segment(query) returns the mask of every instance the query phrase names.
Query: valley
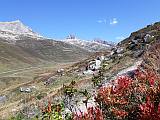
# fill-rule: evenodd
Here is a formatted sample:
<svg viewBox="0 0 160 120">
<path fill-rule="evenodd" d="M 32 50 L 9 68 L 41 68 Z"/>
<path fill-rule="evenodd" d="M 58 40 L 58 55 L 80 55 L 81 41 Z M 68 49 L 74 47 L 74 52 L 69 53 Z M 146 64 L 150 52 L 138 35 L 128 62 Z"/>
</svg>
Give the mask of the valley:
<svg viewBox="0 0 160 120">
<path fill-rule="evenodd" d="M 83 0 L 1 0 L 0 3 L 0 120 L 160 120 L 160 11 L 160 0 Z"/>
<path fill-rule="evenodd" d="M 44 77 L 48 77 L 48 75 L 55 74 L 57 70 L 61 68 L 63 65 L 63 68 L 67 67 L 73 64 L 73 63 L 63 63 L 59 64 L 54 64 L 46 66 L 32 67 L 21 69 L 9 71 L 1 73 L 0 78 L 0 94 L 6 96 L 7 101 L 1 104 L 0 110 L 2 114 L 5 107 L 6 109 L 5 108 L 5 112 L 8 113 L 8 111 L 6 111 L 8 109 L 8 110 L 17 109 L 17 107 L 14 107 L 18 105 L 20 101 L 24 99 L 24 100 L 27 99 L 28 95 L 26 94 L 26 98 L 22 98 L 25 94 L 20 92 L 20 87 L 24 86 L 25 87 L 34 87 L 35 90 L 33 92 L 35 93 L 29 93 L 31 97 L 38 93 L 43 93 L 48 94 L 56 90 L 60 87 L 61 83 L 62 82 L 58 83 L 57 81 L 57 85 L 54 86 L 56 87 L 48 87 L 44 85 L 44 80 L 48 78 L 45 78 L 45 79 L 41 81 L 41 78 L 40 80 L 36 80 L 35 78 L 40 76 Z M 69 80 L 64 80 L 66 81 L 62 81 L 63 84 L 63 82 L 66 83 L 71 81 Z M 65 79 L 67 78 L 64 78 L 61 80 Z M 59 83 L 59 87 L 58 85 Z"/>
<path fill-rule="evenodd" d="M 130 119 L 134 115 L 133 112 L 142 116 L 137 116 L 137 118 L 145 117 L 144 112 L 142 108 L 144 104 L 148 104 L 146 97 L 154 96 L 150 98 L 155 102 L 155 98 L 158 103 L 154 103 L 158 110 L 156 111 L 152 111 L 157 118 L 159 117 L 159 94 L 159 49 L 160 23 L 158 22 L 134 32 L 127 38 L 118 43 L 116 46 L 100 40 L 96 41 L 86 41 L 78 39 L 72 36 L 68 37 L 67 40 L 59 41 L 45 38 L 34 32 L 19 21 L 12 21 L 14 22 L 1 23 L 0 34 L 0 96 L 0 119 L 5 120 L 32 120 L 36 119 L 53 120 L 83 120 L 81 119 L 89 120 L 88 116 L 91 116 L 97 120 L 110 119 Z M 140 89 L 144 92 L 139 92 Z M 142 100 L 144 96 L 146 99 Z"/>
</svg>

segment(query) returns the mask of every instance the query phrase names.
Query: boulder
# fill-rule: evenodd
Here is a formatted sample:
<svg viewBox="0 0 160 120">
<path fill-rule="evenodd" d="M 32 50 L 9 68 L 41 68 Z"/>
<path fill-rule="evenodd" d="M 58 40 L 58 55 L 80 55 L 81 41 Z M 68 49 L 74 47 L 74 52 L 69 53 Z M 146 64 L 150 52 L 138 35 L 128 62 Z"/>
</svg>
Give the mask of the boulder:
<svg viewBox="0 0 160 120">
<path fill-rule="evenodd" d="M 144 50 L 140 50 L 138 51 L 134 51 L 133 56 L 133 57 L 137 58 L 141 56 L 144 52 Z"/>
<path fill-rule="evenodd" d="M 101 61 L 105 60 L 105 56 L 102 55 L 100 59 L 101 59 Z"/>
<path fill-rule="evenodd" d="M 7 99 L 5 95 L 1 96 L 0 97 L 0 103 L 4 103 Z"/>
<path fill-rule="evenodd" d="M 138 40 L 133 39 L 130 41 L 134 44 L 137 44 L 138 42 Z"/>
<path fill-rule="evenodd" d="M 144 41 L 148 43 L 150 40 L 148 39 L 152 36 L 148 34 L 146 34 L 144 38 Z"/>
<path fill-rule="evenodd" d="M 134 50 L 137 45 L 138 44 L 132 43 L 128 46 L 128 49 L 133 50 Z"/>
<path fill-rule="evenodd" d="M 123 53 L 124 49 L 122 48 L 118 48 L 116 52 L 119 53 L 117 54 Z"/>
<path fill-rule="evenodd" d="M 56 78 L 57 77 L 53 76 L 51 77 L 43 83 L 45 84 L 43 85 L 50 85 L 52 83 L 54 83 L 52 82 L 56 80 Z"/>
<path fill-rule="evenodd" d="M 95 73 L 91 70 L 86 70 L 88 71 L 83 71 L 83 74 L 88 75 L 93 75 Z"/>
<path fill-rule="evenodd" d="M 62 68 L 58 70 L 57 69 L 57 73 L 61 76 L 64 75 L 64 69 Z"/>
</svg>

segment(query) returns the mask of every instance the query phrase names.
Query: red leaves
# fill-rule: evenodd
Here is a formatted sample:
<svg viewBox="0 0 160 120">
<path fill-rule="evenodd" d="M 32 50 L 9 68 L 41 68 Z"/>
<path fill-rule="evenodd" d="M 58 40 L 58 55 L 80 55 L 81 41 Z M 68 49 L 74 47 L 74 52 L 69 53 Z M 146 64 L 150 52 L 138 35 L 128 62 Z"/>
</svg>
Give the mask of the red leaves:
<svg viewBox="0 0 160 120">
<path fill-rule="evenodd" d="M 104 120 L 103 117 L 102 110 L 101 112 L 100 108 L 96 107 L 95 110 L 95 120 Z"/>
<path fill-rule="evenodd" d="M 103 87 L 99 88 L 97 96 L 95 99 L 103 109 L 102 109 L 104 114 L 105 112 L 105 118 L 107 115 L 111 115 L 107 117 L 110 117 L 116 116 L 117 119 L 123 119 L 132 118 L 136 116 L 137 114 L 136 119 L 144 120 L 160 120 L 160 81 L 158 81 L 157 76 L 152 70 L 143 70 L 143 71 L 138 68 L 135 73 L 135 78 L 133 79 L 129 78 L 131 77 L 123 76 L 119 76 L 113 83 Z M 88 108 L 88 112 L 83 115 L 74 115 L 75 120 L 103 120 L 103 116 L 102 111 L 98 108 L 96 107 L 95 109 L 91 108 Z"/>
<path fill-rule="evenodd" d="M 83 120 L 83 115 L 82 114 L 78 115 L 77 113 L 73 113 L 73 120 Z"/>
<path fill-rule="evenodd" d="M 94 120 L 94 111 L 93 107 L 89 107 L 91 108 L 88 108 L 88 113 L 90 120 Z"/>
<path fill-rule="evenodd" d="M 156 74 L 151 70 L 147 70 L 144 72 L 143 72 L 139 70 L 137 70 L 135 74 L 136 74 L 136 79 L 137 77 L 138 81 L 144 83 L 148 81 L 150 86 L 153 87 L 155 85 L 155 81 L 157 78 Z"/>
<path fill-rule="evenodd" d="M 98 96 L 97 96 L 96 100 L 100 101 L 104 101 L 106 104 L 114 100 L 111 100 L 110 96 L 112 89 L 112 87 L 101 87 L 98 92 Z"/>
<path fill-rule="evenodd" d="M 119 88 L 117 90 L 119 91 L 120 90 L 128 88 L 131 83 L 132 83 L 132 79 L 126 76 L 119 76 L 117 80 L 118 82 L 117 88 Z"/>
<path fill-rule="evenodd" d="M 92 107 L 87 109 L 87 113 L 82 114 L 84 115 L 80 114 L 80 115 L 74 113 L 73 116 L 73 120 L 104 120 L 103 117 L 102 110 L 101 112 L 100 108 L 96 107 L 94 108 Z"/>
<path fill-rule="evenodd" d="M 146 82 L 147 77 L 145 73 L 137 69 L 135 73 L 136 77 L 138 80 L 138 81 L 143 83 Z"/>
<path fill-rule="evenodd" d="M 158 109 L 156 112 L 155 109 L 154 104 L 152 102 L 148 102 L 146 103 L 141 104 L 143 105 L 139 105 L 141 112 L 141 120 L 145 120 L 143 119 L 150 120 L 160 120 L 160 106 L 159 104 Z"/>
<path fill-rule="evenodd" d="M 155 79 L 153 78 L 152 77 L 149 81 L 151 87 L 153 87 L 155 84 Z"/>
<path fill-rule="evenodd" d="M 128 113 L 140 114 L 139 119 L 142 120 L 146 119 L 147 120 L 153 119 L 154 120 L 160 120 L 160 93 L 160 84 L 155 84 L 156 82 L 159 83 L 160 83 L 159 81 L 157 82 L 157 77 L 155 73 L 151 70 L 146 70 L 142 72 L 139 68 L 135 73 L 135 80 L 133 80 L 130 78 L 126 76 L 122 76 L 118 77 L 115 84 L 111 86 L 101 87 L 98 91 L 97 99 L 96 99 L 99 103 L 103 103 L 103 106 L 107 106 L 105 112 L 108 113 L 110 112 L 115 115 L 118 119 L 122 119 L 129 115 Z M 131 108 L 136 108 L 134 107 L 139 106 L 140 110 L 141 111 L 137 111 Z M 127 110 L 126 107 L 129 105 L 130 106 Z M 156 96 L 158 96 L 159 94 L 159 97 Z M 159 105 L 158 107 L 156 106 Z"/>
<path fill-rule="evenodd" d="M 147 117 L 146 118 L 153 115 L 151 114 L 154 114 L 154 107 L 153 103 L 150 102 L 150 98 L 148 96 L 146 99 L 146 103 L 144 103 L 140 105 L 139 105 L 142 115 L 143 118 Z"/>
<path fill-rule="evenodd" d="M 111 111 L 112 111 L 114 115 L 116 115 L 118 119 L 122 119 L 126 117 L 125 116 L 129 115 L 127 114 L 129 113 L 123 110 L 121 110 L 114 108 L 112 108 Z"/>
<path fill-rule="evenodd" d="M 47 112 L 50 113 L 52 111 L 51 108 L 51 101 L 49 99 L 48 104 Z"/>
</svg>

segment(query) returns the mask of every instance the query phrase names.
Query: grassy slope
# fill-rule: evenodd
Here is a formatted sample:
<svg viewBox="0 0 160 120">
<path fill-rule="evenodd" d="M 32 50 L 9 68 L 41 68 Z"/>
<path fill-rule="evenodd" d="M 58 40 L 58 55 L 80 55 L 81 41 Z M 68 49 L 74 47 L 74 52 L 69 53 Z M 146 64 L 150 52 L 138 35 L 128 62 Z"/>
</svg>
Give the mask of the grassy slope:
<svg viewBox="0 0 160 120">
<path fill-rule="evenodd" d="M 0 40 L 0 91 L 1 89 L 0 95 L 6 95 L 8 100 L 5 104 L 1 106 L 0 110 L 3 115 L 2 111 L 7 112 L 16 106 L 23 97 L 23 96 L 19 91 L 19 87 L 21 86 L 32 85 L 36 86 L 37 91 L 32 94 L 36 95 L 42 92 L 50 93 L 48 92 L 53 92 L 64 83 L 72 82 L 70 81 L 76 77 L 72 76 L 67 76 L 60 78 L 57 79 L 56 83 L 48 88 L 47 88 L 43 85 L 43 81 L 42 81 L 38 79 L 37 81 L 36 77 L 40 74 L 45 74 L 43 73 L 52 74 L 58 69 L 63 68 L 69 65 L 74 63 L 71 62 L 85 59 L 89 55 L 91 54 L 87 51 L 78 47 L 73 46 L 62 42 L 49 40 L 39 40 L 39 41 L 27 38 L 27 39 L 20 41 L 17 42 L 16 45 L 8 44 Z"/>
<path fill-rule="evenodd" d="M 10 44 L 8 44 L 4 42 L 0 39 L 0 72 L 4 72 L 5 71 L 18 69 L 23 68 L 31 67 L 39 65 L 52 64 L 56 62 L 61 63 L 67 62 L 71 62 L 83 59 L 89 56 L 90 54 L 89 52 L 85 50 L 78 47 L 67 44 L 59 41 L 47 40 L 37 40 L 29 38 L 25 38 L 23 41 L 23 39 L 17 42 L 16 41 L 16 45 Z"/>
<path fill-rule="evenodd" d="M 37 64 L 35 63 L 40 62 L 40 59 L 36 58 L 25 52 L 21 49 L 15 46 L 10 44 L 4 43 L 0 41 L 0 72 L 5 71 L 10 69 L 14 69 L 23 68 L 24 66 L 27 67 L 33 64 Z"/>
</svg>

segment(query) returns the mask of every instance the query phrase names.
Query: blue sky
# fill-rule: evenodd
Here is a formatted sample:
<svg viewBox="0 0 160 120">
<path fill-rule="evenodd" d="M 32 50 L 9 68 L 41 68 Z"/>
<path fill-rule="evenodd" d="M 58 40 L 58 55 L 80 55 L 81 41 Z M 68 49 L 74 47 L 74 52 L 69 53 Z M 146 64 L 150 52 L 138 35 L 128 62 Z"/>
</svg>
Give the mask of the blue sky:
<svg viewBox="0 0 160 120">
<path fill-rule="evenodd" d="M 160 21 L 160 0 L 1 0 L 0 9 L 0 21 L 11 21 L 19 19 L 26 25 L 30 27 L 35 31 L 47 37 L 61 39 L 65 38 L 69 34 L 75 34 L 78 38 L 87 39 L 91 40 L 98 37 L 102 39 L 117 42 L 121 38 L 129 36 L 131 32 L 135 31 L 145 26 L 154 22 Z"/>
</svg>

